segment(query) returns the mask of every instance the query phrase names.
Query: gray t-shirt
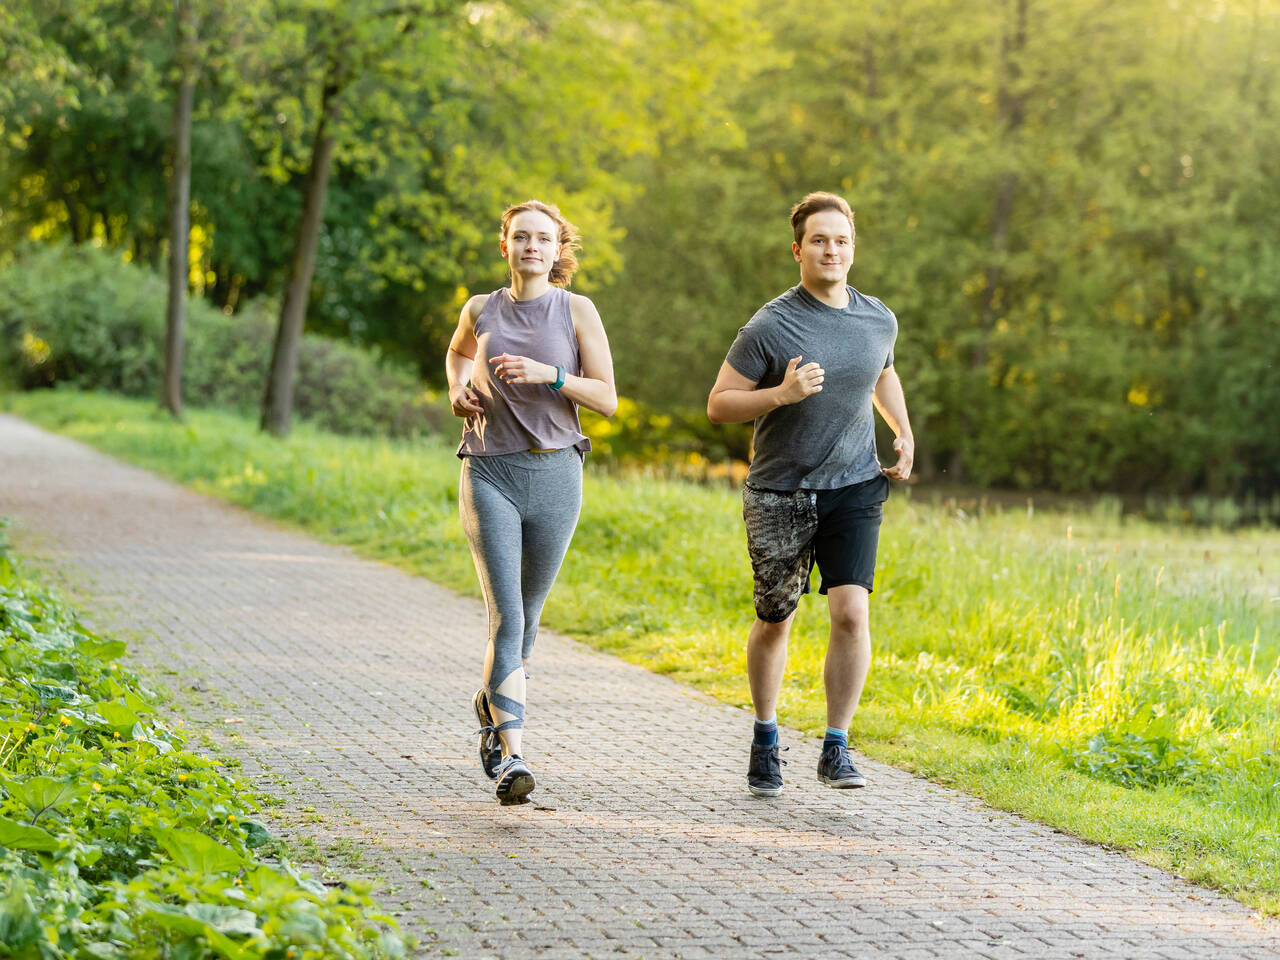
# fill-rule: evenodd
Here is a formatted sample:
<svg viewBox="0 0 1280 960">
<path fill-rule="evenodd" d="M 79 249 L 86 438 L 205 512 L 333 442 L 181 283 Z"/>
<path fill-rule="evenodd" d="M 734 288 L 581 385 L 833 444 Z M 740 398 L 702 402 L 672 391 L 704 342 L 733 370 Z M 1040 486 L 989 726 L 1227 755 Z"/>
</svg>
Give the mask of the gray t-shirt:
<svg viewBox="0 0 1280 960">
<path fill-rule="evenodd" d="M 762 307 L 740 331 L 727 355 L 728 365 L 763 389 L 781 384 L 790 358 L 801 356 L 800 366 L 815 360 L 826 371 L 822 390 L 795 404 L 784 405 L 755 420 L 754 456 L 747 479 L 752 485 L 772 490 L 833 489 L 867 480 L 880 474 L 876 452 L 872 400 L 874 388 L 883 370 L 893 364 L 897 325 L 896 317 L 883 303 L 848 286 L 849 302 L 845 308 L 831 308 L 798 285 Z"/>
</svg>

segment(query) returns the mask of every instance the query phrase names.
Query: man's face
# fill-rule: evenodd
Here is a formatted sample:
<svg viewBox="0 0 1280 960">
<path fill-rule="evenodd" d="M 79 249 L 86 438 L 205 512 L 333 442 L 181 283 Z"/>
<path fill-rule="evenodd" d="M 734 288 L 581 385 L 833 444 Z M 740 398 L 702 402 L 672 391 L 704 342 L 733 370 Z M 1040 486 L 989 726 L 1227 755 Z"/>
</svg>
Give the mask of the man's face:
<svg viewBox="0 0 1280 960">
<path fill-rule="evenodd" d="M 838 210 L 822 210 L 809 215 L 806 221 L 802 242 L 793 243 L 793 255 L 801 267 L 801 281 L 822 285 L 845 284 L 854 256 L 854 239 L 852 226 L 848 218 Z"/>
</svg>

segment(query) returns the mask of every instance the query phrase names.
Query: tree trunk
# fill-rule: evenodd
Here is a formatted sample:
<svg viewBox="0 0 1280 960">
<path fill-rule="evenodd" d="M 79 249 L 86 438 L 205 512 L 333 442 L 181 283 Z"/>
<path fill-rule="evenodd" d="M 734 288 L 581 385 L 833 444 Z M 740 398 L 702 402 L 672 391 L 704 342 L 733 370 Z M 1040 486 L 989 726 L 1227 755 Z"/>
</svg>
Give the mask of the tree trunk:
<svg viewBox="0 0 1280 960">
<path fill-rule="evenodd" d="M 191 132 L 195 79 L 192 52 L 195 36 L 195 17 L 189 0 L 177 0 L 180 75 L 174 113 L 173 142 L 174 148 L 172 177 L 170 187 L 170 218 L 168 293 L 163 369 L 160 405 L 178 419 L 183 415 L 182 382 L 185 326 L 189 271 Z"/>
<path fill-rule="evenodd" d="M 340 88 L 331 79 L 326 81 L 311 157 L 311 164 L 305 180 L 303 210 L 273 349 L 270 371 L 262 408 L 261 429 L 279 437 L 287 436 L 291 428 L 294 381 L 323 215 L 330 166 L 335 144 L 334 128 L 338 113 L 337 100 Z"/>
</svg>

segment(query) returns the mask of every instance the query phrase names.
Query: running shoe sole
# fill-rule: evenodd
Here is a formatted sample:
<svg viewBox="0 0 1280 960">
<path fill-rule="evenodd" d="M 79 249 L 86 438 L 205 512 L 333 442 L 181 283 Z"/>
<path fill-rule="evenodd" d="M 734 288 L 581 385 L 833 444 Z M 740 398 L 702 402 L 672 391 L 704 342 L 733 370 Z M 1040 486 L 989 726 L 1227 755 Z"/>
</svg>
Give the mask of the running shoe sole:
<svg viewBox="0 0 1280 960">
<path fill-rule="evenodd" d="M 533 775 L 526 767 L 511 771 L 503 776 L 496 789 L 496 796 L 501 805 L 516 805 L 530 803 L 529 794 L 535 789 L 535 780 Z"/>
<path fill-rule="evenodd" d="M 492 729 L 492 720 L 489 714 L 485 691 L 481 687 L 474 696 L 473 705 L 477 719 L 480 725 L 479 738 L 479 759 L 485 775 L 492 780 L 497 778 L 497 768 L 501 761 L 501 749 L 496 735 Z"/>
<path fill-rule="evenodd" d="M 818 773 L 818 781 L 833 788 L 842 789 L 861 788 L 866 786 L 866 780 L 864 776 L 858 773 L 856 776 L 839 779 L 827 777 Z"/>
<path fill-rule="evenodd" d="M 748 784 L 748 789 L 754 796 L 768 798 L 780 796 L 783 791 L 783 786 L 773 787 L 765 787 Z"/>
</svg>

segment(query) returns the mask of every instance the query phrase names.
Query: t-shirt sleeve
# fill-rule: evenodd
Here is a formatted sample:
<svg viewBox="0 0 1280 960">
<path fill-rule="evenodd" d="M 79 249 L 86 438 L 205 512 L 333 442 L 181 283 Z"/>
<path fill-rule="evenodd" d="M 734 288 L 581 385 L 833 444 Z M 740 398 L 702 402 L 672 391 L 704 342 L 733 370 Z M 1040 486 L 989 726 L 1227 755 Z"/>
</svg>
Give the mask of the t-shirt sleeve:
<svg viewBox="0 0 1280 960">
<path fill-rule="evenodd" d="M 898 330 L 898 323 L 895 314 L 881 303 L 881 307 L 887 312 L 892 322 L 892 332 L 883 369 L 887 369 L 894 364 L 896 339 Z"/>
<path fill-rule="evenodd" d="M 765 327 L 761 322 L 764 318 L 759 312 L 749 323 L 741 328 L 727 354 L 726 361 L 736 371 L 753 382 L 758 383 L 764 378 L 769 369 L 769 352 L 767 348 Z"/>
</svg>

